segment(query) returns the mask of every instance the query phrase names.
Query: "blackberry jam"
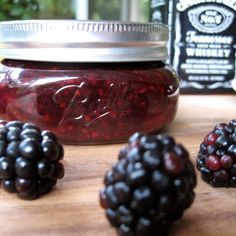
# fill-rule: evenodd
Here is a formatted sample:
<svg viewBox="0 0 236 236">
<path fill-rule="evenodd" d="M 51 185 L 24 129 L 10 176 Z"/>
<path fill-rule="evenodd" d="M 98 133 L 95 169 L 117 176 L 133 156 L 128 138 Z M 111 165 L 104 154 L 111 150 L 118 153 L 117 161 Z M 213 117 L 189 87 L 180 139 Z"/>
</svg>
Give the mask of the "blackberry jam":
<svg viewBox="0 0 236 236">
<path fill-rule="evenodd" d="M 176 113 L 179 91 L 179 82 L 174 70 L 164 63 L 167 57 L 166 46 L 168 30 L 164 25 L 152 24 L 109 22 L 52 21 L 16 21 L 18 22 L 0 22 L 0 35 L 3 47 L 0 54 L 3 59 L 0 64 L 0 118 L 11 120 L 19 120 L 36 123 L 43 129 L 48 129 L 54 132 L 62 142 L 74 144 L 111 143 L 123 141 L 136 131 L 147 132 L 157 131 L 172 121 Z M 46 35 L 58 34 L 62 35 L 65 30 L 65 37 L 59 38 L 52 42 L 45 42 L 45 29 L 41 26 L 46 24 Z M 9 45 L 13 40 L 17 48 L 13 48 Z M 26 31 L 30 31 L 30 37 L 26 37 Z M 16 36 L 10 33 L 14 29 Z"/>
</svg>

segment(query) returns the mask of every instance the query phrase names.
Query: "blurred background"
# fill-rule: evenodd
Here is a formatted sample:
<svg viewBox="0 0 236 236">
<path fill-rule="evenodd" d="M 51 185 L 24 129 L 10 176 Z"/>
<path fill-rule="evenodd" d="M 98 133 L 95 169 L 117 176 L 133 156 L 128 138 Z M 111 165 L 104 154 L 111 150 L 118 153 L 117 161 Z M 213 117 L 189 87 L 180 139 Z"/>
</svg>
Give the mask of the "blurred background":
<svg viewBox="0 0 236 236">
<path fill-rule="evenodd" d="M 0 0 L 0 21 L 7 20 L 34 19 L 74 19 L 85 20 L 89 19 L 96 20 L 116 20 L 135 21 L 148 22 L 150 17 L 149 16 L 150 0 Z"/>
</svg>

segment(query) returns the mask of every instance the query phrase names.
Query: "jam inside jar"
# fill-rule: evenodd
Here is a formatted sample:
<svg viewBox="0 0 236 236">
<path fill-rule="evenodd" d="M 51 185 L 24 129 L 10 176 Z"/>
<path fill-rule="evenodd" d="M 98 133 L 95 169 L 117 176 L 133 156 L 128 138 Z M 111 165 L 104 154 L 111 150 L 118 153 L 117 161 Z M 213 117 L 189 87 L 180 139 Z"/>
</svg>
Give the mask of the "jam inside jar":
<svg viewBox="0 0 236 236">
<path fill-rule="evenodd" d="M 152 132 L 157 131 L 172 121 L 176 113 L 179 93 L 179 80 L 172 68 L 164 63 L 163 57 L 143 58 L 129 58 L 125 60 L 120 59 L 116 61 L 118 51 L 113 59 L 92 61 L 87 58 L 86 62 L 77 59 L 70 61 L 66 60 L 52 61 L 50 56 L 36 60 L 41 54 L 35 55 L 36 59 L 29 56 L 22 59 L 17 58 L 9 58 L 5 55 L 0 55 L 5 58 L 0 63 L 0 118 L 10 120 L 21 120 L 25 122 L 32 122 L 38 125 L 43 129 L 48 129 L 54 132 L 63 143 L 74 144 L 114 143 L 124 141 L 134 132 Z M 124 54 L 127 50 L 123 51 L 120 45 L 119 49 Z M 144 29 L 142 33 L 148 31 Z"/>
<path fill-rule="evenodd" d="M 171 69 L 162 62 L 108 63 L 96 64 L 50 63 L 34 62 L 11 60 L 3 60 L 0 67 L 1 72 L 0 95 L 0 110 L 1 114 L 12 120 L 16 119 L 33 122 L 39 125 L 45 129 L 53 130 L 62 141 L 70 143 L 86 143 L 115 142 L 124 140 L 131 134 L 136 131 L 143 131 L 148 132 L 157 130 L 172 121 L 175 115 L 177 106 L 179 82 L 177 78 Z"/>
</svg>

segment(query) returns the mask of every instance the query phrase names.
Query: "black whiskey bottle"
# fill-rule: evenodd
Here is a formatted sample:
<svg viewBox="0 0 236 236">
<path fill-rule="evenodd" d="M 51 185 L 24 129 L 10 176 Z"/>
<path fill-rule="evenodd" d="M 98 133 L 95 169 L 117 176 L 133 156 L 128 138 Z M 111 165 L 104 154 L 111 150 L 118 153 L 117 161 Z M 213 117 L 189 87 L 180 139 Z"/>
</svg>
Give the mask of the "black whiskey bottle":
<svg viewBox="0 0 236 236">
<path fill-rule="evenodd" d="M 170 62 L 178 73 L 181 79 L 181 91 L 184 93 L 228 93 L 233 92 L 232 87 L 232 82 L 235 76 L 236 21 L 236 0 L 205 0 L 171 0 L 165 2 L 165 11 L 161 14 L 165 14 L 162 23 L 168 23 L 170 30 L 170 40 L 169 44 L 170 58 Z"/>
</svg>

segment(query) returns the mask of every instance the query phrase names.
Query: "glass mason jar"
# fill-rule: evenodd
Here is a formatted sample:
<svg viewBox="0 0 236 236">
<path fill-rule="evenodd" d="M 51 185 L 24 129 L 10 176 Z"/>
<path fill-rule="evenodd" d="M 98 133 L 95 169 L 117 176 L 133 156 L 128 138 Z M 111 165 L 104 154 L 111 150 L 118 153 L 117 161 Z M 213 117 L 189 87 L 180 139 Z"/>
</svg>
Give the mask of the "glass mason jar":
<svg viewBox="0 0 236 236">
<path fill-rule="evenodd" d="M 54 132 L 62 142 L 73 144 L 113 143 L 124 141 L 133 133 L 137 131 L 144 132 L 156 132 L 173 120 L 176 113 L 179 93 L 179 81 L 171 66 L 164 64 L 167 57 L 167 49 L 168 29 L 165 25 L 152 23 L 146 24 L 139 23 L 62 20 L 32 20 L 30 21 L 16 21 L 0 23 L 0 42 L 1 48 L 0 55 L 1 59 L 0 66 L 0 118 L 10 120 L 20 120 L 37 124 L 43 129 L 48 129 Z"/>
</svg>

